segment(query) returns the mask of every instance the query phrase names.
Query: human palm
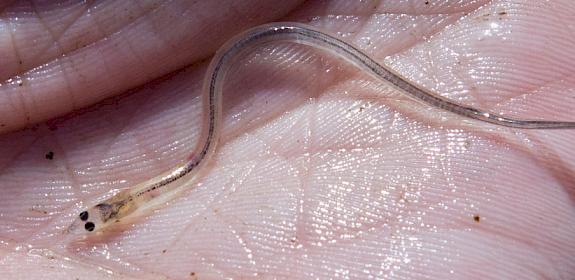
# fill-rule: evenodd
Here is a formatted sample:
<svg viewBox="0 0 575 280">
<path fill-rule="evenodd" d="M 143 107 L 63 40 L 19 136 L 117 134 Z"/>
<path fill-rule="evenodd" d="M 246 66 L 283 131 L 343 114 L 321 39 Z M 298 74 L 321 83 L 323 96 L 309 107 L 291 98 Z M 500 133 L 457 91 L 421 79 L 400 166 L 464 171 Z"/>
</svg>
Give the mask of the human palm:
<svg viewBox="0 0 575 280">
<path fill-rule="evenodd" d="M 339 1 L 251 1 L 147 1 L 43 2 L 9 1 L 2 4 L 0 51 L 0 131 L 0 168 L 0 269 L 5 279 L 198 278 L 262 278 L 507 279 L 572 279 L 575 274 L 575 193 L 573 131 L 522 131 L 471 121 L 411 101 L 339 60 L 312 49 L 287 43 L 274 43 L 248 52 L 232 71 L 224 95 L 223 133 L 217 152 L 201 177 L 187 184 L 189 190 L 145 216 L 113 229 L 101 238 L 70 242 L 62 232 L 83 208 L 184 162 L 192 150 L 202 125 L 201 84 L 209 57 L 229 37 L 257 24 L 276 21 L 301 21 L 338 36 L 418 83 L 460 103 L 524 118 L 572 120 L 575 59 L 572 38 L 575 8 L 569 0 L 544 2 L 434 1 L 359 2 Z"/>
</svg>

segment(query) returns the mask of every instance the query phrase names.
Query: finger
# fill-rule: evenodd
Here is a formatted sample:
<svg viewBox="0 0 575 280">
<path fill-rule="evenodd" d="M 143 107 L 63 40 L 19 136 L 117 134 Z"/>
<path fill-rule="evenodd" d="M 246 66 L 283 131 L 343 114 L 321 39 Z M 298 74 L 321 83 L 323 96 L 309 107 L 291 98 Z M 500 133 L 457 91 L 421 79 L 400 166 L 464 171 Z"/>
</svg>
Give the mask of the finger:
<svg viewBox="0 0 575 280">
<path fill-rule="evenodd" d="M 0 132 L 12 130 L 70 112 L 114 95 L 209 56 L 228 37 L 249 26 L 274 19 L 288 12 L 298 1 L 283 1 L 279 3 L 255 0 L 232 3 L 228 1 L 188 1 L 148 2 L 142 5 L 140 1 L 83 2 L 63 7 L 51 5 L 43 6 L 18 2 L 4 9 L 5 18 L 1 23 L 0 51 L 3 63 L 1 76 L 6 80 L 0 84 Z"/>
</svg>

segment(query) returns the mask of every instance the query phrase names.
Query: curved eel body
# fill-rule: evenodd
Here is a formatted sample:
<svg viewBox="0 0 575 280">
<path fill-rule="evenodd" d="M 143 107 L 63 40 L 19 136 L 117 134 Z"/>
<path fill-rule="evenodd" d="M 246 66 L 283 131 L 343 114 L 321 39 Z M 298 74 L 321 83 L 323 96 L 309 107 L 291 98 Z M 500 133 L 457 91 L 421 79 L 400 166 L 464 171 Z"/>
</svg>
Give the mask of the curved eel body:
<svg viewBox="0 0 575 280">
<path fill-rule="evenodd" d="M 354 46 L 330 35 L 299 23 L 275 23 L 255 27 L 233 38 L 220 48 L 211 61 L 204 80 L 203 97 L 203 121 L 201 138 L 188 162 L 166 173 L 127 189 L 81 212 L 67 229 L 67 233 L 83 234 L 99 232 L 133 215 L 138 211 L 149 206 L 151 201 L 158 202 L 169 200 L 163 193 L 173 192 L 198 174 L 213 155 L 220 135 L 222 102 L 222 88 L 228 71 L 233 63 L 245 51 L 261 44 L 280 41 L 287 41 L 319 48 L 343 58 L 350 63 L 360 68 L 383 82 L 388 83 L 400 92 L 405 94 L 418 101 L 463 117 L 502 126 L 521 129 L 575 129 L 575 122 L 524 120 L 510 118 L 458 104 L 415 84 L 386 66 L 380 64 Z"/>
</svg>

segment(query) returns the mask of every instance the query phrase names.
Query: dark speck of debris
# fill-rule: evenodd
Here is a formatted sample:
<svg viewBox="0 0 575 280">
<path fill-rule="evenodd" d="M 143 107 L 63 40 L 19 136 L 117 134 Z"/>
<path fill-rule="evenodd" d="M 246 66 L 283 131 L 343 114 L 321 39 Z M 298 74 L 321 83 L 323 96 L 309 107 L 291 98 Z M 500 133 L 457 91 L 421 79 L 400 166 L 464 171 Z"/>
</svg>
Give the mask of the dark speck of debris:
<svg viewBox="0 0 575 280">
<path fill-rule="evenodd" d="M 429 1 L 425 1 L 425 5 L 428 5 L 429 3 Z"/>
<path fill-rule="evenodd" d="M 196 275 L 196 273 L 194 272 L 190 272 L 190 276 L 192 276 L 192 277 Z"/>
<path fill-rule="evenodd" d="M 54 153 L 51 151 L 49 151 L 45 156 L 45 158 L 49 160 L 53 160 L 54 156 Z"/>
<path fill-rule="evenodd" d="M 33 207 L 29 209 L 32 212 L 38 213 L 46 215 L 50 214 L 48 212 L 48 211 L 40 209 L 36 206 Z"/>
<path fill-rule="evenodd" d="M 166 253 L 168 251 L 165 249 L 161 251 L 163 252 L 161 253 Z"/>
<path fill-rule="evenodd" d="M 474 215 L 473 219 L 474 219 L 475 222 L 479 223 L 480 221 L 480 216 L 478 215 Z"/>
<path fill-rule="evenodd" d="M 500 15 L 505 15 L 508 13 L 504 11 L 502 12 L 497 13 Z"/>
</svg>

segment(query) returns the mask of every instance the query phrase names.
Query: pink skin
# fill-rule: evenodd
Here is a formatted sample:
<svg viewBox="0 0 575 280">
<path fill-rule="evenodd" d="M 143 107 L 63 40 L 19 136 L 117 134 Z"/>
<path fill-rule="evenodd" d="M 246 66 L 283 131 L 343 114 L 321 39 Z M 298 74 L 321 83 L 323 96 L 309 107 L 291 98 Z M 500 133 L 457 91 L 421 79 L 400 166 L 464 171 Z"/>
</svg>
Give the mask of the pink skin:
<svg viewBox="0 0 575 280">
<path fill-rule="evenodd" d="M 277 43 L 248 56 L 232 75 L 225 97 L 223 139 L 212 164 L 194 188 L 153 213 L 102 237 L 79 242 L 62 234 L 79 212 L 116 190 L 134 185 L 185 160 L 199 132 L 201 113 L 199 93 L 207 59 L 229 36 L 256 24 L 282 20 L 305 21 L 325 31 L 340 34 L 370 54 L 423 85 L 467 104 L 519 116 L 571 120 L 575 105 L 575 50 L 573 40 L 575 5 L 570 1 L 471 1 L 465 5 L 443 1 L 382 1 L 378 4 L 346 1 L 252 1 L 223 4 L 215 1 L 139 4 L 134 1 L 102 1 L 87 12 L 75 6 L 19 8 L 20 2 L 0 4 L 0 74 L 2 81 L 0 92 L 0 168 L 0 273 L 3 279 L 121 279 L 316 278 L 464 279 L 570 279 L 575 272 L 575 131 L 518 131 L 474 123 L 462 123 L 460 118 L 423 107 L 393 94 L 344 63 L 304 47 Z M 46 120 L 52 120 L 24 130 L 9 132 Z M 106 100 L 134 88 L 129 95 Z M 26 9 L 39 11 L 37 15 L 26 14 Z M 52 150 L 52 161 L 44 156 Z"/>
</svg>

